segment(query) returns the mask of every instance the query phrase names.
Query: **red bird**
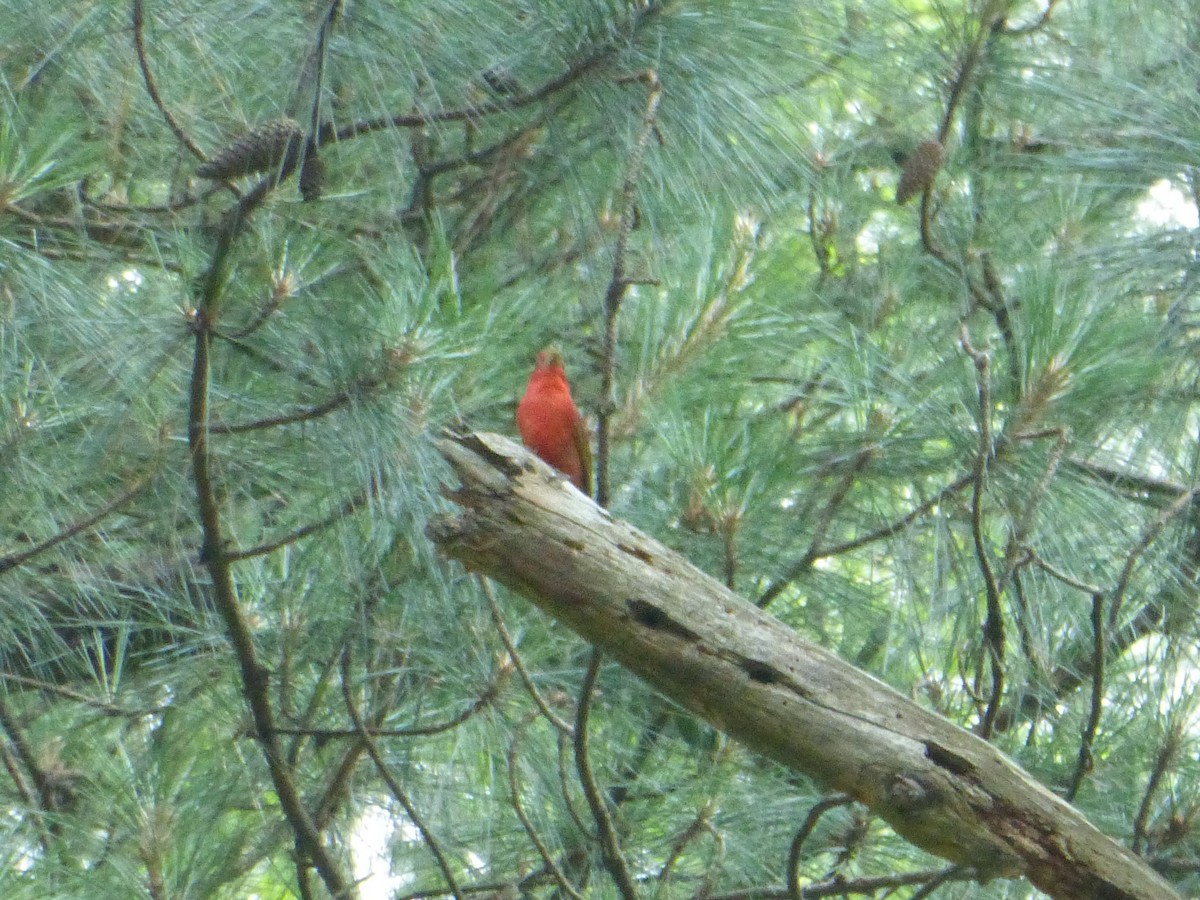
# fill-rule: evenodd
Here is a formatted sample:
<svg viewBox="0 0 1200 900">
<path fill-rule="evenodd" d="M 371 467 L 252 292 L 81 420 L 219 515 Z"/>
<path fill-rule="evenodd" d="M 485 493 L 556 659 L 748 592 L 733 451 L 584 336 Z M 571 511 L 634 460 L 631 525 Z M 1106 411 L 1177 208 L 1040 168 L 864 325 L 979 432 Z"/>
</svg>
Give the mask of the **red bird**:
<svg viewBox="0 0 1200 900">
<path fill-rule="evenodd" d="M 516 410 L 516 423 L 524 444 L 543 460 L 569 477 L 575 486 L 590 496 L 592 491 L 591 450 L 587 429 L 571 395 L 560 352 L 551 346 L 539 352 L 524 395 Z"/>
</svg>

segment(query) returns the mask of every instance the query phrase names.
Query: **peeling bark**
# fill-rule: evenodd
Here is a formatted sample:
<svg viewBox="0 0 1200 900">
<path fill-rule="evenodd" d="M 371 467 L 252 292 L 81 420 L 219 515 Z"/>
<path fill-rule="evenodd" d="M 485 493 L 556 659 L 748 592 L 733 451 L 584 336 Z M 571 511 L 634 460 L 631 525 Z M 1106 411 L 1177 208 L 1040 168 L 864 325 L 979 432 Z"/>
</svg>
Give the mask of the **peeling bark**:
<svg viewBox="0 0 1200 900">
<path fill-rule="evenodd" d="M 747 746 L 864 803 L 915 846 L 976 871 L 980 879 L 1024 877 L 1055 898 L 1162 900 L 1179 896 L 1139 858 L 1094 828 L 1079 812 L 1047 790 L 990 744 L 914 703 L 880 681 L 804 639 L 667 548 L 604 511 L 513 441 L 495 434 L 451 434 L 438 444 L 463 485 L 449 495 L 462 512 L 432 523 L 429 534 L 447 556 L 512 588 L 678 703 Z"/>
</svg>

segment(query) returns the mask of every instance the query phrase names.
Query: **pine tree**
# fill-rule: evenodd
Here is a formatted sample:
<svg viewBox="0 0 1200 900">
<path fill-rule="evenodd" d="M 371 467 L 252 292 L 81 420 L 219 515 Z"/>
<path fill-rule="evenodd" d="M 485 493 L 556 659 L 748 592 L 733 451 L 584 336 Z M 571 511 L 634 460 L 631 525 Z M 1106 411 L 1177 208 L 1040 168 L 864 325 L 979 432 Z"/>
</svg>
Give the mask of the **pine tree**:
<svg viewBox="0 0 1200 900">
<path fill-rule="evenodd" d="M 508 433 L 537 349 L 562 349 L 577 401 L 595 432 L 598 501 L 810 640 L 996 747 L 1188 896 L 1200 890 L 1195 680 L 1200 514 L 1196 509 L 1196 239 L 1200 206 L 1200 13 L 1190 1 L 850 0 L 832 4 L 703 0 L 507 0 L 282 4 L 0 0 L 0 758 L 0 896 L 16 898 L 838 896 L 1040 897 L 1028 880 L 990 880 L 908 843 L 867 805 L 754 753 L 661 695 L 513 591 L 471 574 L 438 552 L 428 527 L 452 510 L 452 475 L 435 443 L 445 429 Z"/>
</svg>

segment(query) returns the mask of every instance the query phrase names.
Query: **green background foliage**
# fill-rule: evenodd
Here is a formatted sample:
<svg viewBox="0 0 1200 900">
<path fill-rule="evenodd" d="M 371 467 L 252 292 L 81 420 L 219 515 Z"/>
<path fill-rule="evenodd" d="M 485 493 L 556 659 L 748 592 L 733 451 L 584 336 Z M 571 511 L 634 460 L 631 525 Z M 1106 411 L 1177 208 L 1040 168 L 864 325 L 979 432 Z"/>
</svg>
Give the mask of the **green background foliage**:
<svg viewBox="0 0 1200 900">
<path fill-rule="evenodd" d="M 582 410 L 611 429 L 610 507 L 805 634 L 997 745 L 1190 894 L 1200 889 L 1196 722 L 1196 292 L 1200 143 L 1200 14 L 1192 2 L 847 0 L 836 2 L 354 0 L 348 3 L 146 2 L 140 63 L 130 2 L 0 0 L 0 757 L 0 894 L 14 898 L 321 896 L 265 762 L 209 563 L 188 439 L 198 331 L 211 327 L 209 453 L 236 602 L 263 668 L 287 769 L 336 863 L 367 897 L 442 896 L 448 887 L 415 811 L 463 892 L 550 897 L 556 889 L 518 811 L 585 896 L 613 896 L 569 750 L 514 670 L 480 583 L 439 559 L 424 532 L 449 477 L 431 442 L 449 424 L 506 432 L 537 349 L 560 345 Z M 591 717 L 591 764 L 612 808 L 630 869 L 646 896 L 783 896 L 787 852 L 822 788 L 742 751 L 613 666 L 603 668 Z M 257 181 L 207 182 L 168 119 L 210 158 L 246 132 L 285 115 L 310 132 L 328 173 L 321 197 L 303 201 L 293 173 L 269 189 L 224 254 L 225 216 Z M 909 897 L 943 868 L 852 805 L 825 813 L 799 852 L 801 885 L 881 878 Z M 588 648 L 503 590 L 496 606 L 547 709 L 573 720 Z M 928 196 L 897 207 L 894 194 L 905 155 L 933 136 L 947 146 Z M 603 299 L 618 261 L 632 280 L 618 314 L 611 405 L 603 398 Z M 958 871 L 933 896 L 1032 897 L 1024 882 L 978 884 Z M 629 165 L 646 113 L 651 71 L 663 90 L 639 173 Z M 347 694 L 372 730 L 400 800 L 356 733 Z M 624 228 L 622 184 L 635 173 L 636 228 Z M 1101 610 L 1103 655 L 1094 650 L 1093 604 Z M 1003 626 L 997 663 L 985 641 Z M 988 576 L 998 590 L 989 630 Z"/>
</svg>

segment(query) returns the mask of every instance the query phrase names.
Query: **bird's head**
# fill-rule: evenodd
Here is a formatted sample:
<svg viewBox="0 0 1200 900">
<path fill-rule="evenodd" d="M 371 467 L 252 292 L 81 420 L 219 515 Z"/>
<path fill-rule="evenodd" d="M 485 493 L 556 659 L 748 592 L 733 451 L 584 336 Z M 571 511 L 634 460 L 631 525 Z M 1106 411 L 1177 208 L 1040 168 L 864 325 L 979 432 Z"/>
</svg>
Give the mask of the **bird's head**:
<svg viewBox="0 0 1200 900">
<path fill-rule="evenodd" d="M 544 371 L 554 369 L 563 370 L 564 366 L 563 357 L 560 351 L 554 346 L 547 346 L 537 354 L 535 370 Z"/>
</svg>

